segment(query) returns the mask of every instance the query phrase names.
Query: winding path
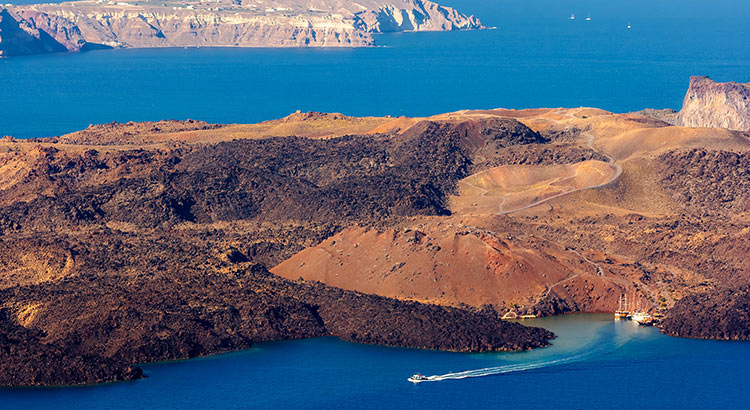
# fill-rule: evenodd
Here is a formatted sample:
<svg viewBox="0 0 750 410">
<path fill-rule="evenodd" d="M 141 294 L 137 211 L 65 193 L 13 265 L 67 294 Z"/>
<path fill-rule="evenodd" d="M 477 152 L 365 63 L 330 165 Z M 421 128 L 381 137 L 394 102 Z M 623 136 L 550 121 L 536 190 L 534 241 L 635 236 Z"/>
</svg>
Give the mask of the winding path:
<svg viewBox="0 0 750 410">
<path fill-rule="evenodd" d="M 583 190 L 599 188 L 609 185 L 618 179 L 622 173 L 622 166 L 611 156 L 594 148 L 594 144 L 595 136 L 588 132 L 582 133 L 586 142 L 585 147 L 607 158 L 607 163 L 614 169 L 614 173 L 610 179 L 603 183 L 574 189 L 544 198 L 527 205 L 517 208 L 508 210 L 504 209 L 506 203 L 509 195 L 503 195 L 497 211 L 497 215 L 509 214 L 534 207 L 544 203 L 550 200 Z M 480 196 L 487 197 L 488 190 L 464 181 L 458 183 L 480 191 Z M 576 177 L 576 174 L 569 176 L 556 179 L 550 182 L 550 184 L 559 183 Z M 565 113 L 567 117 L 576 118 L 575 114 L 580 112 L 580 110 L 575 113 Z M 479 175 L 490 170 L 485 170 L 473 175 Z M 557 120 L 550 120 L 558 122 Z"/>
</svg>

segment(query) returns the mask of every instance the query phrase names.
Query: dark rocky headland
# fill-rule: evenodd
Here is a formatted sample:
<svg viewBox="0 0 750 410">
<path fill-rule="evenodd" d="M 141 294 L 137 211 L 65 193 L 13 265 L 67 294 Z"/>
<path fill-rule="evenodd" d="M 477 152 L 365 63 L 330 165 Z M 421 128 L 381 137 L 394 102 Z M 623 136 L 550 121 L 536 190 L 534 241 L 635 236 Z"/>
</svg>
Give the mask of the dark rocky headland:
<svg viewBox="0 0 750 410">
<path fill-rule="evenodd" d="M 76 384 L 130 379 L 142 376 L 135 363 L 192 357 L 248 347 L 254 342 L 334 335 L 353 342 L 469 352 L 519 350 L 545 346 L 553 335 L 545 330 L 502 321 L 494 310 L 429 305 L 342 290 L 315 282 L 286 280 L 271 274 L 265 268 L 353 223 L 376 225 L 413 216 L 446 214 L 446 198 L 457 180 L 471 170 L 470 147 L 454 127 L 429 122 L 426 129 L 405 139 L 390 134 L 322 139 L 295 137 L 239 140 L 209 144 L 142 145 L 146 149 L 115 145 L 110 150 L 67 142 L 100 133 L 112 135 L 110 143 L 127 144 L 133 135 L 125 130 L 141 127 L 152 132 L 218 132 L 223 129 L 196 122 L 165 122 L 161 123 L 96 126 L 79 135 L 26 142 L 6 139 L 2 149 L 3 177 L 0 196 L 0 385 Z M 494 146 L 541 142 L 543 138 L 514 120 L 483 120 L 474 132 L 491 132 Z"/>
<path fill-rule="evenodd" d="M 546 346 L 553 335 L 548 331 L 498 319 L 505 314 L 542 316 L 578 312 L 612 312 L 623 293 L 649 313 L 663 315 L 662 332 L 677 336 L 741 340 L 750 338 L 750 195 L 747 182 L 750 159 L 750 136 L 743 131 L 670 125 L 668 112 L 617 114 L 591 108 L 463 111 L 426 118 L 350 117 L 341 114 L 299 113 L 264 123 L 224 125 L 190 120 L 96 125 L 70 135 L 30 140 L 0 139 L 0 384 L 17 386 L 91 383 L 142 377 L 136 363 L 192 357 L 250 347 L 254 342 L 333 335 L 353 342 L 468 352 L 518 350 Z"/>
</svg>

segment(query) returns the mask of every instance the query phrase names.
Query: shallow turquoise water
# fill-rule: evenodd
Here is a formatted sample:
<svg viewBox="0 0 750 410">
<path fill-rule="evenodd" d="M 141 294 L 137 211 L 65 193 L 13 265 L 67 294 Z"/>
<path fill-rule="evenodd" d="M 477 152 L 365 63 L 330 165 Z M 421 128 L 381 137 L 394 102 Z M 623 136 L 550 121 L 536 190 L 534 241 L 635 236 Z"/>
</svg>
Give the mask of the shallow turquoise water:
<svg viewBox="0 0 750 410">
<path fill-rule="evenodd" d="M 709 75 L 718 80 L 750 81 L 750 2 L 735 0 L 450 0 L 442 2 L 479 15 L 486 25 L 499 27 L 495 30 L 439 33 L 407 33 L 378 35 L 376 41 L 385 47 L 365 49 L 288 50 L 278 49 L 208 49 L 108 50 L 77 54 L 34 56 L 0 60 L 0 133 L 22 137 L 55 135 L 102 122 L 193 118 L 214 122 L 254 122 L 284 116 L 296 110 L 334 111 L 354 115 L 426 115 L 469 108 L 564 106 L 593 106 L 621 112 L 646 108 L 679 108 L 691 75 Z M 569 13 L 576 13 L 578 20 L 569 21 Z M 582 20 L 589 13 L 593 21 Z M 634 29 L 625 29 L 629 20 Z"/>
<path fill-rule="evenodd" d="M 750 385 L 746 372 L 750 362 L 750 344 L 742 342 L 725 342 L 679 339 L 662 335 L 654 328 L 641 328 L 631 322 L 613 322 L 609 315 L 576 315 L 525 322 L 546 327 L 560 335 L 552 347 L 523 353 L 465 354 L 414 350 L 352 344 L 331 338 L 265 343 L 246 351 L 180 362 L 145 365 L 149 378 L 139 381 L 87 387 L 31 389 L 0 389 L 0 403 L 3 409 L 121 409 L 144 408 L 184 409 L 321 409 L 325 408 L 398 409 L 420 408 L 439 409 L 469 408 L 474 409 L 583 409 L 732 409 L 747 408 Z M 563 363 L 496 375 L 413 385 L 405 379 L 416 371 L 431 375 L 498 366 L 550 363 L 555 360 Z"/>
</svg>

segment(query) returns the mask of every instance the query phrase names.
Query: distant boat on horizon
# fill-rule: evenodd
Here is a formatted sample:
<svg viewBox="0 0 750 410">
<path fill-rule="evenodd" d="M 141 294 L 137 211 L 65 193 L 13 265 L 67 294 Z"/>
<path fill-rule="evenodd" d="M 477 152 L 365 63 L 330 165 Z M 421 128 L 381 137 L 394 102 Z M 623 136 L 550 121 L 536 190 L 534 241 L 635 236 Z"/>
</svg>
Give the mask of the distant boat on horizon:
<svg viewBox="0 0 750 410">
<path fill-rule="evenodd" d="M 591 18 L 589 13 L 585 19 L 587 21 L 591 21 Z"/>
<path fill-rule="evenodd" d="M 630 22 L 628 22 L 627 29 L 631 29 L 632 27 Z"/>
<path fill-rule="evenodd" d="M 570 20 L 575 20 L 575 15 L 572 13 L 570 17 Z"/>
</svg>

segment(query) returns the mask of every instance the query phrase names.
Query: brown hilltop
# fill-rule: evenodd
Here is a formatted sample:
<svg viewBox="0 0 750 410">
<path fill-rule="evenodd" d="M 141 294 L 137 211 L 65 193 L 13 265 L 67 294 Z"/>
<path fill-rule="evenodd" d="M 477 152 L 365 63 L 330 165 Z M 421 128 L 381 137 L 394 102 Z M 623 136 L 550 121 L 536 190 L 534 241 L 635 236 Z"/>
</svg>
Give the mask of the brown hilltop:
<svg viewBox="0 0 750 410">
<path fill-rule="evenodd" d="M 163 120 L 156 122 L 131 122 L 119 124 L 115 122 L 97 125 L 91 125 L 86 129 L 56 138 L 60 143 L 78 145 L 136 145 L 162 140 L 174 140 L 173 135 L 183 134 L 188 131 L 215 130 L 224 126 L 201 121 L 189 120 L 184 121 L 170 120 Z M 160 136 L 170 136 L 161 140 Z"/>
<path fill-rule="evenodd" d="M 456 122 L 511 115 L 546 136 L 546 142 L 498 147 L 480 161 L 479 149 L 473 156 L 472 175 L 457 182 L 458 194 L 451 197 L 449 208 L 453 216 L 441 223 L 427 220 L 401 223 L 396 230 L 350 229 L 294 256 L 272 270 L 288 277 L 318 279 L 337 286 L 402 298 L 452 305 L 463 303 L 480 306 L 489 302 L 501 310 L 517 304 L 521 312 L 547 314 L 571 311 L 607 311 L 613 308 L 619 295 L 626 292 L 646 309 L 665 309 L 687 294 L 704 292 L 717 284 L 746 282 L 750 268 L 743 260 L 749 240 L 742 224 L 728 213 L 745 210 L 742 164 L 750 143 L 745 135 L 725 130 L 676 127 L 637 115 L 616 115 L 593 109 L 561 110 L 547 109 L 524 111 L 493 110 L 447 114 L 430 119 Z M 498 239 L 511 238 L 514 251 L 491 250 L 475 234 L 480 231 Z M 592 157 L 609 167 L 585 166 Z M 506 269 L 497 269 L 496 258 L 507 260 Z M 427 121 L 418 126 L 412 125 L 404 131 L 426 129 Z M 426 239 L 419 247 L 411 232 Z M 518 255 L 533 255 L 532 262 Z M 521 265 L 527 269 L 509 269 Z M 552 278 L 564 281 L 556 285 Z"/>
<path fill-rule="evenodd" d="M 543 314 L 547 315 L 571 310 L 597 312 L 609 311 L 619 296 L 629 288 L 631 279 L 622 274 L 635 276 L 633 268 L 611 275 L 601 270 L 599 265 L 580 253 L 537 238 L 500 237 L 493 232 L 442 222 L 431 221 L 401 230 L 390 229 L 382 231 L 360 228 L 343 230 L 315 247 L 306 249 L 271 270 L 282 277 L 321 281 L 337 287 L 403 299 L 455 306 L 466 304 L 479 308 L 488 304 L 506 312 L 513 304 L 527 307 L 524 313 Z M 555 300 L 556 305 L 548 304 L 548 300 Z"/>
</svg>

